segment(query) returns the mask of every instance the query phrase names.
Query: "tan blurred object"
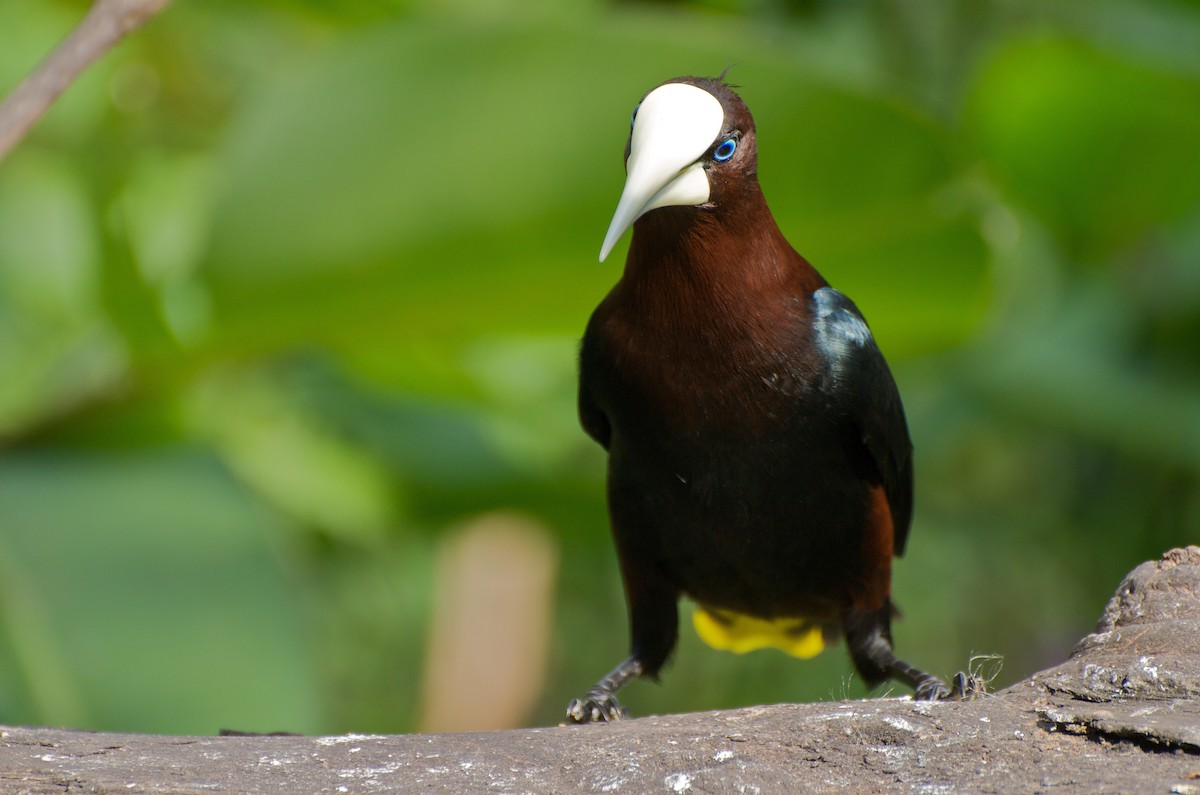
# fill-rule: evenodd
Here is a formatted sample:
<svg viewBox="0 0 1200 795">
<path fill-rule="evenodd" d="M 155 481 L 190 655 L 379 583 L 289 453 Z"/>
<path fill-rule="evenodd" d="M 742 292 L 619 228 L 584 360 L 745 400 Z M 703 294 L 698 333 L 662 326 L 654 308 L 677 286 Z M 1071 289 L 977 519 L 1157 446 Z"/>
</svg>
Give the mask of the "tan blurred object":
<svg viewBox="0 0 1200 795">
<path fill-rule="evenodd" d="M 557 547 L 547 528 L 526 516 L 494 512 L 477 518 L 446 539 L 439 555 L 434 606 L 423 680 L 421 732 L 485 731 L 521 726 L 527 719 L 544 685 L 557 557 Z"/>
</svg>

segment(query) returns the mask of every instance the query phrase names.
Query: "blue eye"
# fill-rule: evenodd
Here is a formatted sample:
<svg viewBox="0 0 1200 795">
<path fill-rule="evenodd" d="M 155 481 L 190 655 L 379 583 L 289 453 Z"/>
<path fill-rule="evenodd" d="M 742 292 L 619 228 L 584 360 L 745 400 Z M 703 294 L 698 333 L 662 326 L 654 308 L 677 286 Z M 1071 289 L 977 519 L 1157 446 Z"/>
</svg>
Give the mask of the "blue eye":
<svg viewBox="0 0 1200 795">
<path fill-rule="evenodd" d="M 723 162 L 728 160 L 732 157 L 736 150 L 737 144 L 736 139 L 727 139 L 717 146 L 713 153 L 714 159 L 719 162 Z"/>
</svg>

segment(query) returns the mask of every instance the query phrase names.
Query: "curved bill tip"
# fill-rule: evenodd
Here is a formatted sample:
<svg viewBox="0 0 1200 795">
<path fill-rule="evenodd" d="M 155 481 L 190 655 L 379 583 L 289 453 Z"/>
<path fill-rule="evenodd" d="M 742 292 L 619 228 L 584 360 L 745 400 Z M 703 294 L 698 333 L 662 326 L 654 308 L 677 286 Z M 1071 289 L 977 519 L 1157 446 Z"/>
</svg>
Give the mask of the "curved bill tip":
<svg viewBox="0 0 1200 795">
<path fill-rule="evenodd" d="M 599 262 L 605 260 L 621 237 L 641 215 L 660 207 L 678 205 L 697 205 L 708 201 L 710 189 L 707 177 L 697 161 L 717 136 L 723 123 L 724 111 L 716 97 L 699 87 L 685 83 L 667 83 L 650 92 L 643 100 L 637 112 L 631 133 L 626 182 L 600 251 Z"/>
<path fill-rule="evenodd" d="M 609 229 L 603 242 L 600 252 L 598 262 L 603 263 L 611 252 L 627 227 L 627 223 L 619 226 L 618 225 L 615 218 Z"/>
</svg>

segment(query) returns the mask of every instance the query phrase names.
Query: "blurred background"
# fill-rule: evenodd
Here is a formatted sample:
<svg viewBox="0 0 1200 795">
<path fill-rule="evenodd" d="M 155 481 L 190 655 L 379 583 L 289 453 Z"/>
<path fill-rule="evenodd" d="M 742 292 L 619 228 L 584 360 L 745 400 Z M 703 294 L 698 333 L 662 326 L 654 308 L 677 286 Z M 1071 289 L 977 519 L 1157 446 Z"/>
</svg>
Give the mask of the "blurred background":
<svg viewBox="0 0 1200 795">
<path fill-rule="evenodd" d="M 77 82 L 0 169 L 0 722 L 175 733 L 253 730 L 396 732 L 547 724 L 626 653 L 626 616 L 603 503 L 603 454 L 576 426 L 575 350 L 589 313 L 618 277 L 626 243 L 602 266 L 596 255 L 621 188 L 629 112 L 645 90 L 674 75 L 729 73 L 758 119 L 763 188 L 788 239 L 865 311 L 901 385 L 916 446 L 917 513 L 907 555 L 895 568 L 898 652 L 947 677 L 978 653 L 1003 656 L 997 687 L 1066 658 L 1128 569 L 1174 546 L 1200 541 L 1200 3 L 1181 0 L 725 0 L 645 3 L 476 0 L 178 0 Z M 770 650 L 742 657 L 704 649 L 693 636 L 685 604 L 683 641 L 661 685 L 634 683 L 623 700 L 637 714 L 867 695 L 840 647 L 804 663 Z M 0 93 L 7 93 L 86 12 L 81 0 L 7 0 L 0 5 Z"/>
</svg>

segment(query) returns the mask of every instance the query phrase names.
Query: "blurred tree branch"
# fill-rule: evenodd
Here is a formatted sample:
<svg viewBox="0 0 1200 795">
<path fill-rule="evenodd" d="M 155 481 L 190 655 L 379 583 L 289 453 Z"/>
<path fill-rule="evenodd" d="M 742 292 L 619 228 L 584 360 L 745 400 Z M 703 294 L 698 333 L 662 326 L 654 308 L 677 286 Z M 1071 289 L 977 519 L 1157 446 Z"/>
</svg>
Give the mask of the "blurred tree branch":
<svg viewBox="0 0 1200 795">
<path fill-rule="evenodd" d="M 87 14 L 70 34 L 51 53 L 0 105 L 0 162 L 14 148 L 53 103 L 82 73 L 88 66 L 114 46 L 129 33 L 138 28 L 162 9 L 171 0 L 96 0 Z"/>
</svg>

